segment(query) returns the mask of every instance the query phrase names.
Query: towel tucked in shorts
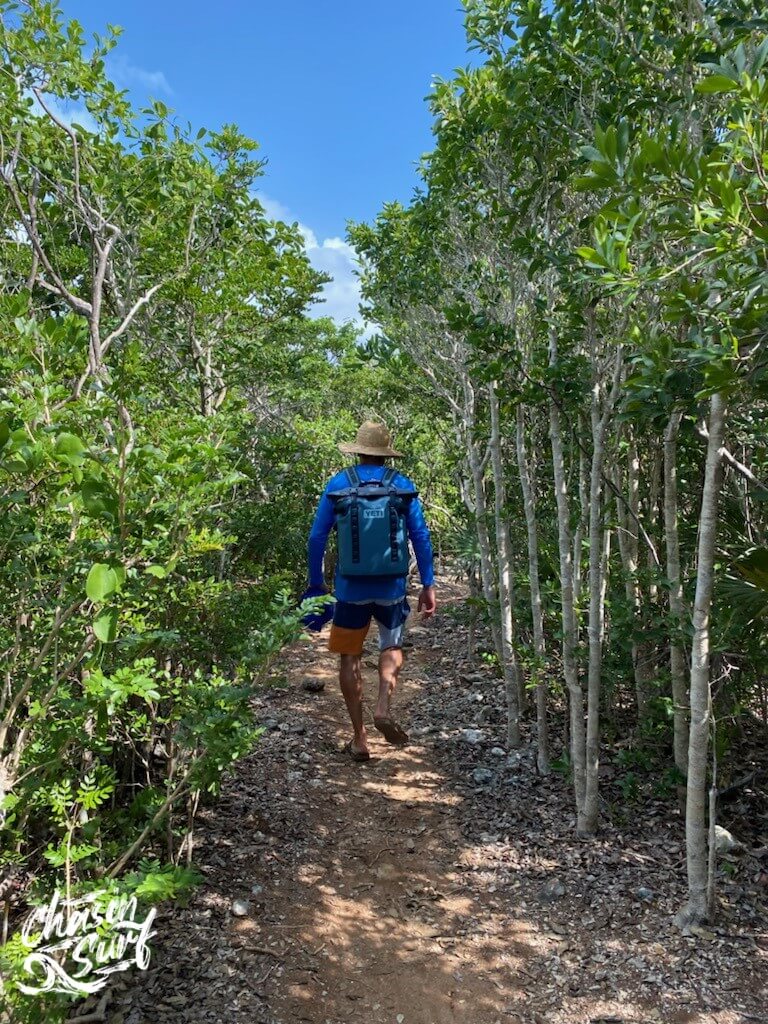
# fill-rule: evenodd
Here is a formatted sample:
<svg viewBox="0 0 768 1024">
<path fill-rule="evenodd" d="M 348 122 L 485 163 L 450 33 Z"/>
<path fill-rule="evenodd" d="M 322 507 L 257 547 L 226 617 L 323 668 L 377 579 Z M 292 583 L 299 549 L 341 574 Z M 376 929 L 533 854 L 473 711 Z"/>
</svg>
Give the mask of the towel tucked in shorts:
<svg viewBox="0 0 768 1024">
<path fill-rule="evenodd" d="M 372 619 L 376 620 L 379 630 L 379 651 L 402 647 L 405 625 L 410 609 L 406 598 L 400 598 L 393 601 L 348 602 L 337 600 L 334 606 L 334 612 L 329 641 L 329 650 L 335 653 L 351 655 L 362 655 L 364 641 Z"/>
</svg>

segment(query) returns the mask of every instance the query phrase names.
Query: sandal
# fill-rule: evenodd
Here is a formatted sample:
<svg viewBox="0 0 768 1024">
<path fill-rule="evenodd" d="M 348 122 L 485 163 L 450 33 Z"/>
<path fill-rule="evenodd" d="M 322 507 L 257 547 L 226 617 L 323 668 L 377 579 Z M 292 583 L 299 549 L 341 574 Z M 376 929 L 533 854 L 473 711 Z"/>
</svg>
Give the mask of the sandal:
<svg viewBox="0 0 768 1024">
<path fill-rule="evenodd" d="M 343 751 L 349 755 L 354 762 L 365 762 L 369 760 L 371 756 L 369 752 L 365 751 L 361 751 L 354 749 L 352 739 L 344 746 Z"/>
<path fill-rule="evenodd" d="M 374 717 L 374 725 L 377 730 L 382 733 L 385 738 L 390 744 L 399 745 L 403 745 L 407 743 L 409 739 L 408 733 L 390 717 Z"/>
</svg>

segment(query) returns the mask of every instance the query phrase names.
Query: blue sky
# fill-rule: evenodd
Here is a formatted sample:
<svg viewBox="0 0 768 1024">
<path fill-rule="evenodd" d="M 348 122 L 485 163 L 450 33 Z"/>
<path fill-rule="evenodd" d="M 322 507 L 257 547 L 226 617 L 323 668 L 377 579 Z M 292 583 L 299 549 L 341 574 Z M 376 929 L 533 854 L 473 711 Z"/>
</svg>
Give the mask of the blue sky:
<svg viewBox="0 0 768 1024">
<path fill-rule="evenodd" d="M 425 100 L 433 75 L 447 76 L 468 62 L 459 0 L 217 0 L 61 0 L 64 15 L 79 20 L 89 32 L 103 30 L 107 21 L 125 28 L 111 63 L 112 76 L 139 102 L 154 95 L 195 126 L 216 127 L 231 121 L 261 144 L 261 154 L 268 162 L 260 195 L 271 214 L 302 223 L 311 261 L 336 277 L 327 294 L 327 302 L 314 312 L 342 319 L 357 317 L 357 291 L 352 272 L 353 255 L 344 242 L 346 220 L 371 220 L 386 200 L 407 200 L 417 180 L 414 164 L 431 146 L 431 120 Z"/>
</svg>

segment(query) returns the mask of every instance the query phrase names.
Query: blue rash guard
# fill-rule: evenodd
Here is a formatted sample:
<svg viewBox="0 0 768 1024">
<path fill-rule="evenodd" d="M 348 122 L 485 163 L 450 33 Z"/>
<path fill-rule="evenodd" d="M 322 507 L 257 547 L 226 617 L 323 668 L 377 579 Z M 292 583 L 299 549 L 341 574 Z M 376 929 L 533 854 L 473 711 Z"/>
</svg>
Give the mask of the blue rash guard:
<svg viewBox="0 0 768 1024">
<path fill-rule="evenodd" d="M 350 485 L 346 473 L 342 471 L 335 475 L 328 483 L 320 500 L 309 537 L 308 556 L 310 586 L 322 587 L 324 583 L 323 576 L 323 560 L 328 537 L 336 521 L 332 501 L 327 497 L 328 493 Z M 337 600 L 346 602 L 365 601 L 394 601 L 406 597 L 406 576 L 396 576 L 344 577 L 337 570 L 335 578 L 335 595 Z M 406 521 L 408 535 L 414 550 L 423 587 L 432 586 L 434 582 L 433 557 L 430 535 L 418 497 L 409 501 Z M 360 464 L 355 467 L 362 481 L 381 479 L 386 468 L 371 464 Z M 416 491 L 413 481 L 398 472 L 393 482 L 396 487 Z"/>
</svg>

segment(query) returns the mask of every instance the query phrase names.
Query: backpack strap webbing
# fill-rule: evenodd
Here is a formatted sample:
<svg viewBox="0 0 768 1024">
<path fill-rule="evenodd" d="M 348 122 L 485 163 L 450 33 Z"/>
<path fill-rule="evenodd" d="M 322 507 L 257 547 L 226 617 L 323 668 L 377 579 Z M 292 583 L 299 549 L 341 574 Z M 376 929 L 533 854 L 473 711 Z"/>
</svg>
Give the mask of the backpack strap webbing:
<svg viewBox="0 0 768 1024">
<path fill-rule="evenodd" d="M 390 537 L 391 559 L 394 563 L 399 560 L 399 547 L 397 538 L 398 532 L 398 515 L 394 505 L 390 502 L 389 513 L 389 529 Z"/>
<path fill-rule="evenodd" d="M 353 502 L 350 509 L 350 525 L 352 549 L 352 559 L 353 563 L 360 563 L 360 536 L 359 507 L 357 502 Z M 354 466 L 350 466 L 345 471 L 352 488 L 356 488 L 360 487 L 362 482 L 358 473 Z"/>
<path fill-rule="evenodd" d="M 359 513 L 359 503 L 353 500 L 350 510 L 350 521 L 352 552 L 352 559 L 353 563 L 360 563 L 360 536 Z"/>
<path fill-rule="evenodd" d="M 382 484 L 387 487 L 391 486 L 393 482 L 396 475 L 396 470 L 390 466 L 385 472 L 381 480 Z"/>
</svg>

